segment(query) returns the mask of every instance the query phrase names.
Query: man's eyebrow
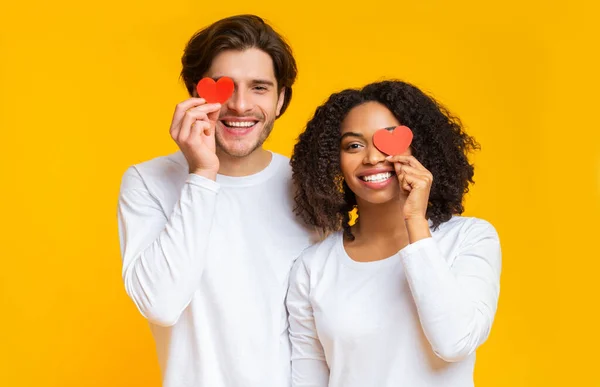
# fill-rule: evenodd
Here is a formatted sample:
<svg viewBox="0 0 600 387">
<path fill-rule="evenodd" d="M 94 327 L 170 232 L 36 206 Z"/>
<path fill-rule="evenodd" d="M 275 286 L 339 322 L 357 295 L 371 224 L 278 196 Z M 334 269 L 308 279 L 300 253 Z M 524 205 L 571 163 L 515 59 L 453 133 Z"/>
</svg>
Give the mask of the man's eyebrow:
<svg viewBox="0 0 600 387">
<path fill-rule="evenodd" d="M 274 87 L 276 83 L 271 80 L 267 79 L 256 78 L 258 79 L 251 79 L 248 84 L 255 85 L 263 85 L 270 86 Z M 220 78 L 227 77 L 224 75 L 221 75 L 217 76 L 211 77 L 215 82 L 219 80 Z M 237 83 L 235 79 L 231 79 L 236 83 Z"/>
<path fill-rule="evenodd" d="M 273 81 L 264 79 L 253 79 L 251 82 L 251 84 L 257 84 L 262 85 L 275 86 L 275 84 Z"/>
</svg>

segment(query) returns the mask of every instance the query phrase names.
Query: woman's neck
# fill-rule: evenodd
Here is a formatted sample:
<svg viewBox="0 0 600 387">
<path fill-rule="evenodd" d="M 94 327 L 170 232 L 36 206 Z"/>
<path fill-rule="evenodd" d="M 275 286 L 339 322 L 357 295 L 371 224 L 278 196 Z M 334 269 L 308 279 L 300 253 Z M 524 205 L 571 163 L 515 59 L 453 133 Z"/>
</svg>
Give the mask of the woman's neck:
<svg viewBox="0 0 600 387">
<path fill-rule="evenodd" d="M 376 204 L 365 202 L 357 198 L 359 218 L 355 226 L 352 227 L 352 231 L 356 238 L 362 240 L 379 240 L 392 238 L 398 240 L 403 240 L 408 238 L 408 234 L 402 210 L 404 204 L 399 200 L 392 200 L 386 203 Z"/>
</svg>

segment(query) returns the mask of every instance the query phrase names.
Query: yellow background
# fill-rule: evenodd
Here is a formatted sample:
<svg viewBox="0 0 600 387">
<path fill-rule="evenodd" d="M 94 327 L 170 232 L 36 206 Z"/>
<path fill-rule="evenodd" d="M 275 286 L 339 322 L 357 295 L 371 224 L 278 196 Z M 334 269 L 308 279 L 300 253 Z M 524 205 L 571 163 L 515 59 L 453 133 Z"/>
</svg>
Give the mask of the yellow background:
<svg viewBox="0 0 600 387">
<path fill-rule="evenodd" d="M 251 2 L 105 0 L 101 2 L 34 0 L 3 2 L 0 12 L 0 258 L 0 386 L 159 386 L 159 374 L 150 330 L 126 295 L 121 280 L 115 206 L 122 172 L 131 164 L 177 150 L 167 133 L 174 105 L 187 96 L 178 78 L 180 54 L 188 38 L 199 28 L 221 17 L 248 12 L 261 14 L 291 41 L 300 69 L 290 109 L 276 125 L 267 147 L 289 156 L 295 139 L 316 107 L 333 91 L 390 76 L 413 82 L 434 95 L 462 118 L 467 128 L 483 145 L 476 157 L 476 184 L 467 198 L 467 214 L 491 220 L 501 235 L 504 257 L 500 306 L 490 339 L 479 351 L 475 378 L 478 386 L 600 386 L 597 361 L 600 342 L 598 331 L 598 220 L 600 213 L 600 140 L 598 122 L 598 11 L 594 3 L 575 0 L 551 6 L 545 1 L 507 0 L 491 4 L 479 1 L 348 1 Z"/>
</svg>

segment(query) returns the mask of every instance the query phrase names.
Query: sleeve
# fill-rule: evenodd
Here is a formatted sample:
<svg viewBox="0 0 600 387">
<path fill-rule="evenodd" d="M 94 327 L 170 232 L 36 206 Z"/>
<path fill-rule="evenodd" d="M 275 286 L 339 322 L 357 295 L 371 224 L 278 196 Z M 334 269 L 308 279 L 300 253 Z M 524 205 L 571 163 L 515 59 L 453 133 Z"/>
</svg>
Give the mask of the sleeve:
<svg viewBox="0 0 600 387">
<path fill-rule="evenodd" d="M 498 235 L 492 225 L 482 220 L 477 221 L 465 228 L 465 237 L 451 266 L 432 238 L 421 239 L 400 251 L 407 278 L 417 309 L 423 331 L 437 356 L 449 362 L 460 361 L 475 351 L 488 337 L 497 308 L 500 287 L 501 253 Z"/>
<path fill-rule="evenodd" d="M 148 190 L 141 176 L 134 166 L 125 172 L 121 185 L 118 203 L 118 225 L 123 268 L 123 277 L 126 291 L 144 317 L 153 323 L 162 326 L 173 326 L 189 303 L 198 287 L 206 259 L 206 252 L 215 211 L 217 195 L 219 187 L 216 182 L 190 173 L 182 189 L 180 197 L 172 213 L 168 218 L 156 199 Z"/>
<path fill-rule="evenodd" d="M 329 369 L 326 362 L 323 348 L 319 340 L 314 320 L 313 311 L 309 298 L 310 286 L 309 275 L 302 256 L 295 263 L 291 271 L 289 288 L 286 300 L 289 316 L 289 333 L 292 350 L 292 387 L 327 387 L 329 379 Z"/>
</svg>

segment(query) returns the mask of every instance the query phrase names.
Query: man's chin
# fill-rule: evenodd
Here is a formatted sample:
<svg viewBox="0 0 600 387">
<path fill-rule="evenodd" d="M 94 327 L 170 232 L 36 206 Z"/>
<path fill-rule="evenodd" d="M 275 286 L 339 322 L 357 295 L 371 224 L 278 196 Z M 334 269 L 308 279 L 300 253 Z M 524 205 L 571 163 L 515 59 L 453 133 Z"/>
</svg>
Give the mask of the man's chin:
<svg viewBox="0 0 600 387">
<path fill-rule="evenodd" d="M 218 141 L 218 145 L 219 151 L 229 156 L 238 158 L 245 157 L 251 154 L 256 150 L 262 145 L 256 141 Z"/>
</svg>

